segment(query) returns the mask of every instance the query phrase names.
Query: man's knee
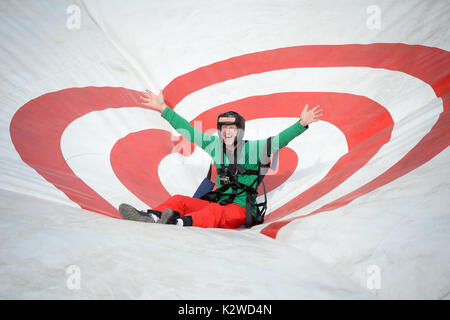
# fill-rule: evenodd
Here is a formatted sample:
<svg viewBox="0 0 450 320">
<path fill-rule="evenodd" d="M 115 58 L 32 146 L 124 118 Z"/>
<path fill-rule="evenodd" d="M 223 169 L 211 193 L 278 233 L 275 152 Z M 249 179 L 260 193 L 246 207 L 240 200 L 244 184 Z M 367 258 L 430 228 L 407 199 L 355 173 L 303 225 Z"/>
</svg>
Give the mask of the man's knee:
<svg viewBox="0 0 450 320">
<path fill-rule="evenodd" d="M 183 195 L 177 194 L 172 196 L 171 195 L 171 200 L 179 202 L 183 201 L 187 198 L 190 198 L 188 197 Z"/>
</svg>

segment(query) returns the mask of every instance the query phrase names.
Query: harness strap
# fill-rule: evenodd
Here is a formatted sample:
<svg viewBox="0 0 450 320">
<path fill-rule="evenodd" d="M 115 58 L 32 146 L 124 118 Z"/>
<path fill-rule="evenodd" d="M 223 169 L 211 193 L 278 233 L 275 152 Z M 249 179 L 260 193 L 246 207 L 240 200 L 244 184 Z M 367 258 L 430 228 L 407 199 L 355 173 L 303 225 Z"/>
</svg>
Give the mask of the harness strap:
<svg viewBox="0 0 450 320">
<path fill-rule="evenodd" d="M 274 137 L 269 137 L 267 140 L 265 153 L 261 157 L 258 169 L 258 176 L 256 180 L 258 182 L 253 193 L 247 193 L 246 212 L 246 227 L 249 227 L 255 224 L 263 223 L 265 213 L 267 208 L 267 198 L 265 186 L 263 179 L 265 175 L 268 171 L 270 167 L 270 157 L 272 138 Z M 257 187 L 261 182 L 263 183 L 264 195 L 264 202 L 255 205 L 256 206 L 258 213 L 255 217 L 255 222 L 252 214 L 252 205 L 256 202 L 257 192 Z M 258 208 L 262 206 L 262 209 Z"/>
<path fill-rule="evenodd" d="M 224 142 L 222 145 L 222 162 L 221 167 L 217 169 L 217 175 L 226 175 L 226 170 L 235 170 L 236 178 L 228 184 L 226 184 L 214 191 L 212 191 L 202 197 L 205 200 L 217 202 L 216 200 L 228 190 L 231 188 L 232 190 L 228 197 L 219 202 L 220 205 L 225 205 L 233 202 L 235 197 L 247 191 L 246 198 L 246 228 L 263 222 L 265 213 L 267 208 L 267 198 L 265 186 L 263 179 L 270 167 L 270 155 L 272 139 L 274 137 L 269 137 L 267 140 L 265 153 L 261 157 L 260 161 L 258 165 L 258 170 L 247 170 L 237 163 L 238 153 L 245 144 L 246 141 L 235 149 L 233 153 L 233 163 L 231 163 L 227 166 L 225 166 L 225 155 L 226 147 Z M 248 186 L 237 181 L 237 174 L 244 175 L 257 175 L 256 179 Z M 264 195 L 264 202 L 255 204 L 257 196 L 257 187 L 261 182 L 263 183 Z M 256 205 L 257 211 L 256 217 L 253 217 L 252 211 L 254 205 Z M 208 177 L 210 179 L 212 164 L 208 173 Z M 238 193 L 238 188 L 243 189 Z"/>
<path fill-rule="evenodd" d="M 236 167 L 240 175 L 259 175 L 260 170 L 248 170 L 244 169 L 241 165 L 238 164 Z M 218 174 L 223 175 L 226 173 L 224 167 L 220 167 L 222 168 L 218 168 L 217 171 Z"/>
<path fill-rule="evenodd" d="M 213 163 L 211 162 L 207 176 L 207 179 L 211 180 L 212 171 L 212 167 Z"/>
</svg>

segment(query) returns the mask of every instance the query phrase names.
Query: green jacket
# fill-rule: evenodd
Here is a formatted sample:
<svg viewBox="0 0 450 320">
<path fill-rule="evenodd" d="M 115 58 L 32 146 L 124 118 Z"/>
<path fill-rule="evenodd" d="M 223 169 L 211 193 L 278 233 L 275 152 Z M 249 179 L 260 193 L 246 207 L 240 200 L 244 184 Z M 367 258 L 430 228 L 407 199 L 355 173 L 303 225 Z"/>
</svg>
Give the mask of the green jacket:
<svg viewBox="0 0 450 320">
<path fill-rule="evenodd" d="M 167 120 L 173 128 L 185 138 L 203 149 L 212 157 L 216 168 L 220 168 L 222 164 L 228 165 L 230 162 L 228 156 L 233 159 L 231 155 L 224 156 L 222 161 L 222 142 L 218 136 L 206 134 L 195 128 L 191 124 L 172 109 L 168 107 L 162 112 L 161 116 Z M 247 141 L 238 155 L 238 163 L 247 170 L 258 170 L 259 161 L 266 151 L 267 139 Z M 275 136 L 272 139 L 270 154 L 286 146 L 292 140 L 306 130 L 309 126 L 303 127 L 300 123 L 300 121 L 296 121 L 295 123 Z M 238 182 L 250 186 L 257 176 L 255 175 L 238 175 Z M 246 192 L 237 195 L 233 202 L 245 208 L 247 200 Z M 218 201 L 229 197 L 225 195 L 233 192 L 229 188 L 223 197 Z M 216 183 L 217 188 L 222 187 L 218 175 Z"/>
</svg>

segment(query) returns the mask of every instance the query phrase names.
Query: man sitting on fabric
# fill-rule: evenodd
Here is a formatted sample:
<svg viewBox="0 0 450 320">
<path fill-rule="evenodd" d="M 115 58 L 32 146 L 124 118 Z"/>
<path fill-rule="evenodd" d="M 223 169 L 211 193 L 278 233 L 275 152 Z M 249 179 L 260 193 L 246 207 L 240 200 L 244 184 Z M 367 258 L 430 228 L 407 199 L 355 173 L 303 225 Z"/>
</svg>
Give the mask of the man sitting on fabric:
<svg viewBox="0 0 450 320">
<path fill-rule="evenodd" d="M 248 210 L 254 217 L 256 209 L 254 205 L 259 171 L 261 162 L 263 158 L 286 146 L 289 142 L 306 130 L 309 124 L 319 120 L 323 111 L 317 106 L 309 110 L 306 104 L 297 122 L 270 139 L 270 144 L 267 139 L 248 141 L 243 140 L 245 125 L 245 119 L 236 112 L 230 111 L 219 115 L 217 122 L 218 136 L 206 134 L 191 126 L 190 123 L 165 104 L 162 92 L 157 96 L 147 89 L 141 98 L 143 105 L 160 112 L 162 117 L 168 121 L 170 125 L 184 137 L 204 150 L 211 156 L 217 169 L 217 190 L 202 198 L 196 198 L 180 195 L 175 195 L 151 210 L 140 211 L 127 204 L 121 204 L 118 210 L 124 219 L 153 223 L 174 224 L 181 226 L 193 226 L 209 228 L 236 228 L 242 225 L 248 224 Z"/>
</svg>

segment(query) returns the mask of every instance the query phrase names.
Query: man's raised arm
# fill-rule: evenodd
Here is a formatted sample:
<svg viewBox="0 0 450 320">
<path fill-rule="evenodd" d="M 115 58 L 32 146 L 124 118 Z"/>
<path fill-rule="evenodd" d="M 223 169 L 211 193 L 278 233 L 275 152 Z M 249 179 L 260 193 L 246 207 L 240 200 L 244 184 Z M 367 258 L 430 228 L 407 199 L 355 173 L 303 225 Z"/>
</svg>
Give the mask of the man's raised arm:
<svg viewBox="0 0 450 320">
<path fill-rule="evenodd" d="M 195 144 L 204 149 L 212 142 L 213 142 L 216 137 L 212 135 L 206 134 L 195 128 L 185 119 L 178 114 L 173 110 L 165 103 L 162 91 L 157 95 L 146 89 L 143 96 L 141 96 L 142 104 L 143 105 L 153 110 L 160 112 L 162 117 L 167 120 L 172 127 L 184 137 L 191 142 Z"/>
<path fill-rule="evenodd" d="M 300 120 L 295 123 L 291 126 L 281 132 L 273 138 L 271 146 L 270 154 L 286 146 L 291 141 L 296 137 L 308 129 L 308 125 L 319 120 L 322 115 L 322 109 L 319 109 L 319 105 L 312 109 L 308 110 L 308 104 L 306 104 L 300 116 Z"/>
</svg>

